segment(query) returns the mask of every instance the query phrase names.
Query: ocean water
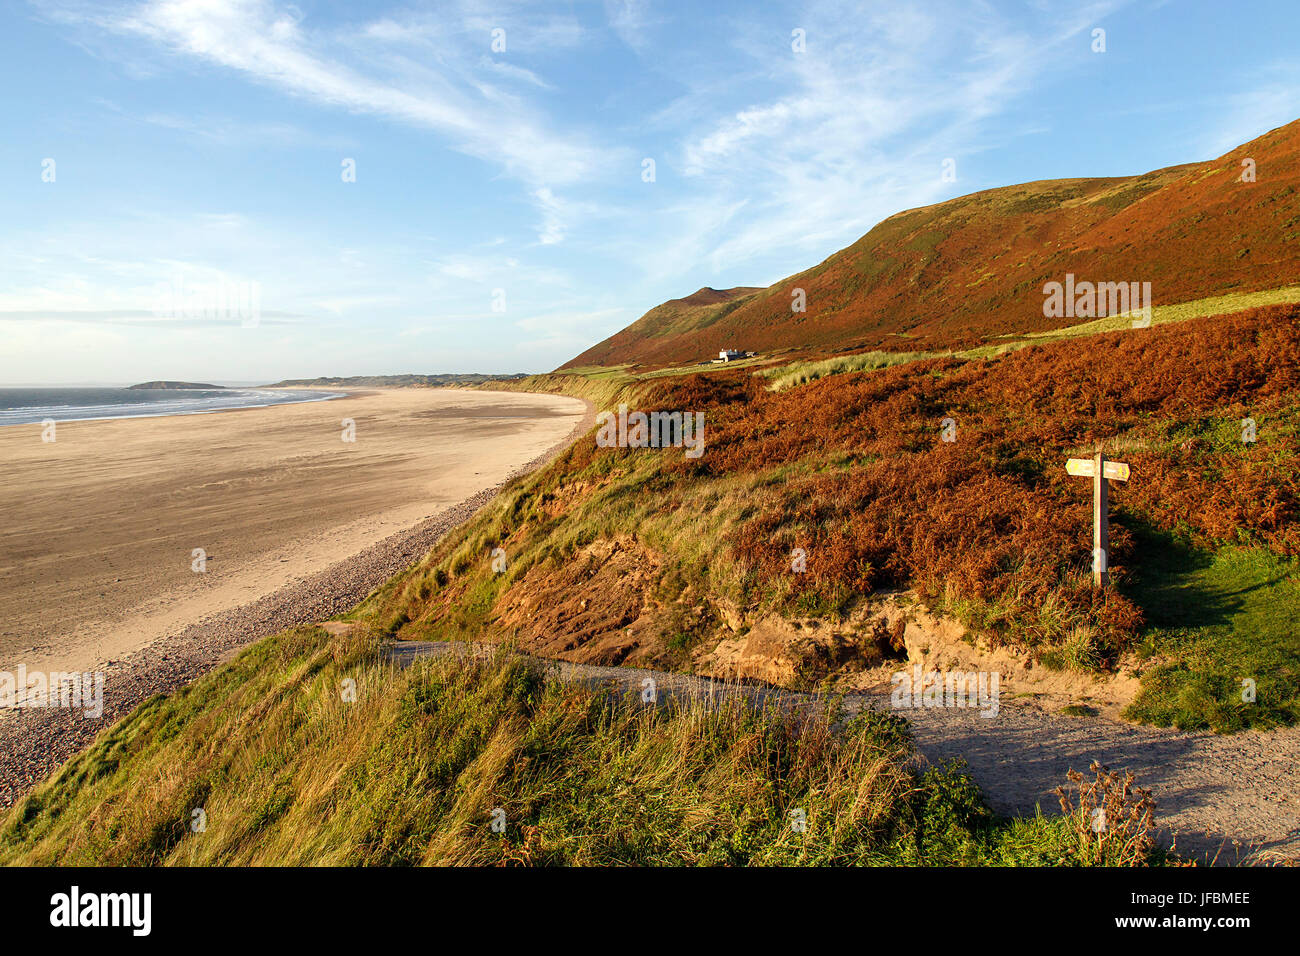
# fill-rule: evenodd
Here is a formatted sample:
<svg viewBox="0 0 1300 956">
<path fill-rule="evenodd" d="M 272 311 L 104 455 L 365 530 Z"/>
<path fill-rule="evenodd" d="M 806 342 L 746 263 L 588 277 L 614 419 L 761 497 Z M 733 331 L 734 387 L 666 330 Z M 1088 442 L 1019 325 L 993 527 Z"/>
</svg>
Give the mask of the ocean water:
<svg viewBox="0 0 1300 956">
<path fill-rule="evenodd" d="M 202 389 L 130 389 L 122 387 L 0 387 L 0 426 L 38 423 L 48 420 L 59 422 L 102 419 L 197 414 L 233 409 L 326 400 L 343 396 L 341 392 L 244 388 Z"/>
</svg>

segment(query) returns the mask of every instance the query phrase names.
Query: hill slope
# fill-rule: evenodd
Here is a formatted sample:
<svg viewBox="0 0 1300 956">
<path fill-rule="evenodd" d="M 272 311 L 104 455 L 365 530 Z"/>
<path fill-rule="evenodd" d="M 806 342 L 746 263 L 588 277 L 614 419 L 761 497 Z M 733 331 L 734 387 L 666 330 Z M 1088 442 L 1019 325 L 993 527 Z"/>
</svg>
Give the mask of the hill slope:
<svg viewBox="0 0 1300 956">
<path fill-rule="evenodd" d="M 774 391 L 750 369 L 712 366 L 706 372 L 644 378 L 566 372 L 519 383 L 520 388 L 573 389 L 608 409 L 622 402 L 644 411 L 689 409 L 704 417 L 707 447 L 697 460 L 677 449 L 607 448 L 582 440 L 535 480 L 507 494 L 369 604 L 383 631 L 404 639 L 512 640 L 531 653 L 586 663 L 646 666 L 726 678 L 754 676 L 783 686 L 887 684 L 901 654 L 885 597 L 905 589 L 991 649 L 1009 648 L 1026 663 L 1025 694 L 1048 695 L 1032 682 L 1053 674 L 1118 674 L 1113 703 L 1134 719 L 1191 729 L 1263 728 L 1300 720 L 1300 591 L 1292 582 L 1300 563 L 1300 468 L 1300 304 L 1291 303 L 1094 333 L 1085 341 L 1039 339 L 999 355 L 922 357 L 888 367 L 841 370 Z M 1132 465 L 1133 479 L 1112 489 L 1108 589 L 1092 585 L 1090 488 L 1065 472 L 1064 461 L 1099 447 Z M 1242 701 L 1240 674 L 1257 681 L 1258 701 Z M 498 546 L 509 556 L 508 570 L 496 574 L 489 557 Z M 957 426 L 951 443 L 939 434 L 946 417 Z"/>
<path fill-rule="evenodd" d="M 689 296 L 668 301 L 650 310 L 632 325 L 588 350 L 566 364 L 564 368 L 611 365 L 624 360 L 617 356 L 637 353 L 645 341 L 678 341 L 691 338 L 703 332 L 764 290 L 758 287 L 739 287 L 723 290 L 704 287 Z M 715 354 L 720 348 L 729 347 L 724 345 L 713 350 Z"/>
<path fill-rule="evenodd" d="M 857 242 L 814 267 L 765 289 L 701 290 L 694 295 L 657 306 L 632 325 L 573 359 L 564 368 L 604 365 L 662 366 L 703 360 L 724 347 L 759 350 L 798 349 L 818 354 L 875 348 L 925 350 L 974 347 L 998 336 L 1048 330 L 1071 322 L 1043 317 L 1043 285 L 1072 273 L 1082 281 L 1151 282 L 1153 305 L 1171 304 L 1229 292 L 1249 292 L 1293 284 L 1300 276 L 1300 125 L 1299 120 L 1262 136 L 1215 160 L 1172 167 L 1130 177 L 1041 181 L 980 192 L 888 217 Z M 1242 182 L 1242 159 L 1254 160 L 1256 182 Z M 806 293 L 806 312 L 791 311 L 795 288 Z"/>
</svg>

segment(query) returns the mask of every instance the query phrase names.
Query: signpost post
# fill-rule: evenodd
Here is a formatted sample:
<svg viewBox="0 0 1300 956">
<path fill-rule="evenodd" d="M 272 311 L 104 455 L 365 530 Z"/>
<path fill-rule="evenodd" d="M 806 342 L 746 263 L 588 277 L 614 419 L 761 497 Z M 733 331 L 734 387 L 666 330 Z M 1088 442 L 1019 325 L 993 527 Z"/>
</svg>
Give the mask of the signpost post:
<svg viewBox="0 0 1300 956">
<path fill-rule="evenodd" d="M 1109 582 L 1108 565 L 1108 480 L 1128 481 L 1130 471 L 1128 463 L 1109 461 L 1101 451 L 1091 459 L 1067 459 L 1066 470 L 1070 475 L 1094 478 L 1093 511 L 1093 578 L 1095 586 L 1104 586 Z"/>
</svg>

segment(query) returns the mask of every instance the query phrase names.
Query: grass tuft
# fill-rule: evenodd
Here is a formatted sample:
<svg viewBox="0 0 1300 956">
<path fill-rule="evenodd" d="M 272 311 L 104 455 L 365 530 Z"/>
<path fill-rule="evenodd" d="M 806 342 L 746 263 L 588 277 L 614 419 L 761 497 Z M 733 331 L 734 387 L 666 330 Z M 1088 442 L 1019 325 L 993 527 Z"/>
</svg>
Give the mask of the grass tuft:
<svg viewBox="0 0 1300 956">
<path fill-rule="evenodd" d="M 904 720 L 873 711 L 845 720 L 832 699 L 808 713 L 686 699 L 656 707 L 594 687 L 551 680 L 531 662 L 503 651 L 487 659 L 440 657 L 398 671 L 386 663 L 375 640 L 358 633 L 334 640 L 318 628 L 304 628 L 261 641 L 181 694 L 153 699 L 112 728 L 57 776 L 0 817 L 0 863 L 35 865 L 562 865 L 1071 864 L 1099 861 L 1064 818 L 1006 821 L 992 815 L 964 769 L 956 765 L 917 772 Z M 339 692 L 354 680 L 355 703 Z M 201 809 L 206 827 L 192 826 Z M 1133 856 L 1099 862 L 1140 862 Z"/>
</svg>

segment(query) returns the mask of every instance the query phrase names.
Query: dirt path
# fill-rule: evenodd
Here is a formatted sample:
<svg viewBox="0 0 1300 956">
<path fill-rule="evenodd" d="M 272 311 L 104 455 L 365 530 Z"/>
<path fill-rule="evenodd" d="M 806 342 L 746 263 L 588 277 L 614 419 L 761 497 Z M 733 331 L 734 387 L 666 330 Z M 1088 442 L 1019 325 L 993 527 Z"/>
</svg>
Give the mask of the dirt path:
<svg viewBox="0 0 1300 956">
<path fill-rule="evenodd" d="M 1184 733 L 1093 718 L 1059 717 L 1024 705 L 1003 703 L 995 718 L 980 717 L 978 711 L 947 708 L 906 710 L 918 750 L 932 764 L 963 757 L 995 811 L 1031 815 L 1038 804 L 1048 813 L 1058 810 L 1053 788 L 1066 782 L 1067 769 L 1086 770 L 1093 759 L 1113 769 L 1132 770 L 1141 786 L 1151 789 L 1158 803 L 1157 819 L 1167 838 L 1174 836 L 1178 850 L 1190 856 L 1218 855 L 1218 863 L 1273 862 L 1300 859 L 1300 728 L 1238 734 Z M 562 678 L 615 683 L 621 688 L 640 691 L 644 679 L 653 678 L 661 701 L 676 694 L 699 695 L 717 699 L 739 696 L 758 701 L 777 700 L 795 705 L 809 702 L 810 695 L 750 684 L 737 684 L 657 671 L 547 661 Z M 403 664 L 418 657 L 467 651 L 467 645 L 427 642 L 404 642 L 392 646 L 392 657 Z M 889 694 L 853 694 L 844 699 L 850 714 L 864 707 L 889 710 Z M 482 653 L 491 645 L 468 645 Z"/>
</svg>

